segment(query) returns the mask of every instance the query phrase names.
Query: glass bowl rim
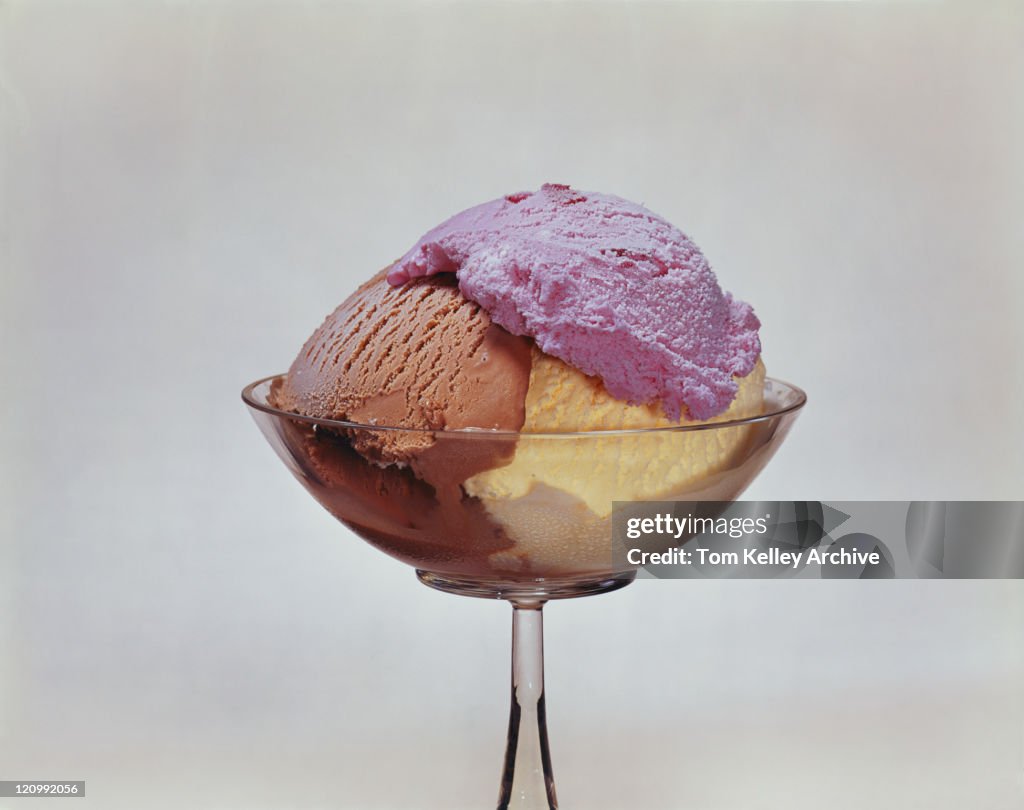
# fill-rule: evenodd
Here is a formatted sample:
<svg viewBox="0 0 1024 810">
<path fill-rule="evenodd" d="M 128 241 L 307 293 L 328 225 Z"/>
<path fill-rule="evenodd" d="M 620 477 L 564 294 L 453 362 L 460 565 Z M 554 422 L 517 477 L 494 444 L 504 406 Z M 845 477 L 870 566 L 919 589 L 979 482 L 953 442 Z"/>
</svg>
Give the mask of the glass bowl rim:
<svg viewBox="0 0 1024 810">
<path fill-rule="evenodd" d="M 784 407 L 754 416 L 728 420 L 656 427 L 577 431 L 532 432 L 495 430 L 480 428 L 444 429 L 416 428 L 388 425 L 377 425 L 313 417 L 279 409 L 257 399 L 255 394 L 256 388 L 286 376 L 282 373 L 261 378 L 244 387 L 240 397 L 249 408 L 277 417 L 338 430 L 355 430 L 425 434 L 476 439 L 515 438 L 529 437 L 544 438 L 571 438 L 632 435 L 677 432 L 693 432 L 749 425 L 774 419 L 800 410 L 807 402 L 807 394 L 799 387 L 774 377 L 765 377 L 765 386 L 772 384 L 788 389 L 788 393 L 795 396 L 795 401 Z"/>
</svg>

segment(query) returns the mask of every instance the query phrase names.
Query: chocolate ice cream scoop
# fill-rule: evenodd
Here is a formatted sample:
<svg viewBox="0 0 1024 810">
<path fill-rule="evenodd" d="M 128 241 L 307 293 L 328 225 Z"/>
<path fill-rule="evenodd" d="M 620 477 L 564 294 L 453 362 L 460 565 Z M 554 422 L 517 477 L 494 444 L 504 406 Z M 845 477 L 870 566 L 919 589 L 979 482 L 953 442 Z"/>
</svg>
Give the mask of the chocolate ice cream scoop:
<svg viewBox="0 0 1024 810">
<path fill-rule="evenodd" d="M 486 311 L 460 294 L 453 276 L 424 279 L 399 288 L 388 285 L 381 270 L 338 307 L 311 336 L 291 366 L 285 386 L 277 393 L 281 406 L 315 417 L 419 429 L 444 430 L 471 428 L 517 431 L 522 425 L 531 361 L 531 340 L 513 335 L 493 324 Z"/>
<path fill-rule="evenodd" d="M 517 431 L 523 426 L 525 400 L 530 377 L 532 340 L 512 335 L 492 322 L 486 311 L 460 294 L 453 276 L 421 279 L 401 287 L 389 286 L 382 270 L 339 306 L 311 336 L 274 393 L 275 406 L 311 417 L 426 431 L 468 429 Z M 460 481 L 475 473 L 502 463 L 492 453 L 508 454 L 509 444 L 476 442 L 476 452 L 455 458 L 434 458 L 443 451 L 429 452 L 435 443 L 430 432 L 360 432 L 356 449 L 377 463 L 410 465 L 432 483 L 439 476 Z"/>
</svg>

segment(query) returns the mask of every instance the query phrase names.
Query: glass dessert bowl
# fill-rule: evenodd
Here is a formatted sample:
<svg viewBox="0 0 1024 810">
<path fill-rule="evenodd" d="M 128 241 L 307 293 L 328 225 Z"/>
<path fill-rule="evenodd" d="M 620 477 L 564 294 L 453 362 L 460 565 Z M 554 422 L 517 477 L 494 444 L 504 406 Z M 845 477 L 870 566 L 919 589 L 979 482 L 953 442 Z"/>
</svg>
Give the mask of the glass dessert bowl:
<svg viewBox="0 0 1024 810">
<path fill-rule="evenodd" d="M 545 726 L 541 610 L 545 601 L 610 591 L 631 582 L 637 572 L 614 552 L 611 514 L 614 501 L 729 501 L 737 498 L 774 455 L 807 399 L 803 390 L 770 377 L 764 381 L 762 409 L 757 415 L 659 428 L 548 433 L 526 433 L 474 430 L 431 431 L 312 418 L 274 408 L 272 391 L 284 375 L 262 379 L 244 388 L 242 398 L 273 449 L 317 501 L 361 538 L 416 569 L 421 582 L 440 590 L 465 595 L 507 599 L 513 607 L 512 703 L 507 750 L 498 807 L 557 807 Z M 402 464 L 388 463 L 397 447 L 412 461 Z"/>
</svg>

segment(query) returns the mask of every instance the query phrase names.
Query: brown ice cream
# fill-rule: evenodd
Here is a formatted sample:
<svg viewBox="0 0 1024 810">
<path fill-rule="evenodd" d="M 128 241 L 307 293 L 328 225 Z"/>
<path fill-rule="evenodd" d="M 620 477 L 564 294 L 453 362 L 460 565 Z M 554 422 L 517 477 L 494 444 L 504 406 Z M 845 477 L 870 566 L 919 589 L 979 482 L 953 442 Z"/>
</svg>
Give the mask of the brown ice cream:
<svg viewBox="0 0 1024 810">
<path fill-rule="evenodd" d="M 303 461 L 303 481 L 332 513 L 391 553 L 408 561 L 460 571 L 462 560 L 476 560 L 511 545 L 502 528 L 493 522 L 478 500 L 467 496 L 461 485 L 470 476 L 511 462 L 515 451 L 515 440 L 482 437 L 455 443 L 436 440 L 432 431 L 467 429 L 517 431 L 523 426 L 531 366 L 531 339 L 514 336 L 494 324 L 484 310 L 460 294 L 453 276 L 439 276 L 396 288 L 387 284 L 384 270 L 364 284 L 325 320 L 305 345 L 288 372 L 271 390 L 273 406 L 313 418 L 404 428 L 409 430 L 332 429 L 295 423 L 283 438 Z"/>
<path fill-rule="evenodd" d="M 312 335 L 292 365 L 283 384 L 274 391 L 275 406 L 312 417 L 423 430 L 452 430 L 472 428 L 517 432 L 523 425 L 531 365 L 531 339 L 512 335 L 494 324 L 482 308 L 462 296 L 452 275 L 425 279 L 397 288 L 389 285 L 382 270 L 339 306 Z M 431 434 L 362 431 L 358 450 L 379 463 L 409 464 L 431 480 Z M 445 478 L 460 473 L 460 481 L 476 472 L 493 467 L 496 460 L 482 452 L 477 459 L 445 459 L 459 469 L 447 469 Z"/>
<path fill-rule="evenodd" d="M 509 551 L 514 544 L 479 499 L 465 495 L 457 482 L 436 478 L 433 486 L 404 465 L 383 466 L 369 461 L 353 448 L 361 432 L 350 431 L 346 436 L 297 420 L 281 420 L 275 424 L 278 435 L 297 467 L 293 470 L 303 484 L 328 511 L 362 537 L 406 563 L 430 570 L 440 570 L 467 575 L 478 573 L 483 563 L 497 553 Z M 515 439 L 472 441 L 474 447 L 479 444 L 489 445 L 490 457 L 512 458 Z M 450 457 L 466 446 L 468 441 L 440 442 Z M 443 471 L 443 463 L 434 469 Z"/>
</svg>

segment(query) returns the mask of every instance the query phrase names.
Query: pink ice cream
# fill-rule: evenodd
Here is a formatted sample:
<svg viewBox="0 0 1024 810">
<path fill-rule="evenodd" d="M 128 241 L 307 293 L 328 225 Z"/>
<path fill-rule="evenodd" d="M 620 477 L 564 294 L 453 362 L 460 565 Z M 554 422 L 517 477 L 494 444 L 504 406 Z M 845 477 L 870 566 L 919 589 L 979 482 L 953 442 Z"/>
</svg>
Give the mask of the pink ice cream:
<svg viewBox="0 0 1024 810">
<path fill-rule="evenodd" d="M 533 338 L 539 348 L 589 375 L 599 376 L 610 395 L 633 404 L 660 402 L 668 418 L 705 420 L 726 411 L 737 393 L 736 377 L 747 376 L 760 356 L 759 322 L 751 307 L 722 291 L 702 252 L 680 230 L 642 206 L 614 196 L 574 190 L 564 185 L 546 184 L 538 191 L 513 194 L 460 212 L 426 234 L 389 272 L 386 280 L 396 287 L 415 277 L 455 272 L 461 293 L 487 310 L 492 320 L 514 334 Z"/>
</svg>

